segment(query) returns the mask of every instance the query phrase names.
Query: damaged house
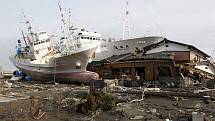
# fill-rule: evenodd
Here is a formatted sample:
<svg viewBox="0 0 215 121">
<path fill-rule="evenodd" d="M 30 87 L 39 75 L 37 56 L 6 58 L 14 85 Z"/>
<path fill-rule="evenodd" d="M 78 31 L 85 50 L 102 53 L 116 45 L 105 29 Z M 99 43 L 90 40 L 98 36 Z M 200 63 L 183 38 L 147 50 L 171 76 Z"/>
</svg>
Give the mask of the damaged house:
<svg viewBox="0 0 215 121">
<path fill-rule="evenodd" d="M 194 46 L 169 40 L 165 38 L 163 40 L 156 43 L 151 44 L 142 48 L 136 48 L 135 52 L 131 52 L 126 54 L 116 55 L 107 58 L 100 61 L 99 63 L 88 66 L 88 69 L 97 72 L 101 78 L 106 79 L 118 79 L 125 75 L 132 80 L 134 79 L 145 80 L 161 80 L 167 78 L 178 78 L 181 76 L 180 73 L 179 65 L 186 65 L 186 67 L 197 69 L 199 73 L 204 72 L 204 74 L 209 74 L 213 79 L 215 74 L 215 69 L 213 65 L 209 64 L 208 58 L 211 57 L 205 53 Z"/>
<path fill-rule="evenodd" d="M 177 63 L 193 63 L 197 62 L 206 61 L 210 56 L 205 53 L 197 48 L 191 45 L 186 44 L 173 41 L 169 40 L 168 40 L 165 38 L 164 40 L 154 44 L 148 46 L 143 48 L 146 54 L 148 54 L 160 52 L 164 52 L 168 51 L 169 52 L 173 52 L 174 54 L 174 61 Z"/>
</svg>

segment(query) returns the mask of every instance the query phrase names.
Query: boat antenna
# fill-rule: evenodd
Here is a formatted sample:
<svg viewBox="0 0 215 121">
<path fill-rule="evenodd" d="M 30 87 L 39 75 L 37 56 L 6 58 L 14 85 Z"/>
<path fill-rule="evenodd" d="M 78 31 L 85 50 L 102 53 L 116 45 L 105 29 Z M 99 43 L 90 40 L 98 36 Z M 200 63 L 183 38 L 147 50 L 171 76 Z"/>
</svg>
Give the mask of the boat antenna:
<svg viewBox="0 0 215 121">
<path fill-rule="evenodd" d="M 163 33 L 163 32 L 159 24 L 155 22 L 154 21 L 155 26 L 159 29 L 161 35 L 165 37 L 166 35 L 166 33 Z"/>
<path fill-rule="evenodd" d="M 31 36 L 33 37 L 34 33 L 32 29 L 31 23 L 30 20 L 28 20 L 24 12 L 25 11 L 22 12 L 25 23 L 27 26 L 28 31 Z"/>
<path fill-rule="evenodd" d="M 130 29 L 129 18 L 128 20 L 129 16 L 128 3 L 128 1 L 126 1 L 126 7 L 125 18 L 123 20 L 123 40 L 130 38 Z"/>
</svg>

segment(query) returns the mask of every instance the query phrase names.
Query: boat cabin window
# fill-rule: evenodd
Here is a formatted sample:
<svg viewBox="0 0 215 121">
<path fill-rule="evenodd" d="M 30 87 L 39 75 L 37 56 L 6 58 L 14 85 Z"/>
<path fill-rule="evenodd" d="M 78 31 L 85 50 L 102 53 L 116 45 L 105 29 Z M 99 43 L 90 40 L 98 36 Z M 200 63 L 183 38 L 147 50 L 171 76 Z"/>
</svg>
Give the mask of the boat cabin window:
<svg viewBox="0 0 215 121">
<path fill-rule="evenodd" d="M 90 37 L 90 40 L 92 40 L 92 37 Z"/>
<path fill-rule="evenodd" d="M 38 35 L 42 35 L 47 33 L 46 32 L 39 32 Z"/>
<path fill-rule="evenodd" d="M 95 40 L 95 38 L 92 39 Z"/>
</svg>

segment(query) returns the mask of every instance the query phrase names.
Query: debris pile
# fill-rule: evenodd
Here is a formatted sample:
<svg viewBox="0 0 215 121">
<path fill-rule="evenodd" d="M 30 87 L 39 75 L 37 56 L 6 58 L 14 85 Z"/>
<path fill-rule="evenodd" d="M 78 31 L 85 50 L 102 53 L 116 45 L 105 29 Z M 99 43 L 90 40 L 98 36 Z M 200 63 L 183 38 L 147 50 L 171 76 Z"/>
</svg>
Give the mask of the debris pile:
<svg viewBox="0 0 215 121">
<path fill-rule="evenodd" d="M 116 103 L 114 99 L 113 100 L 112 96 L 106 93 L 100 92 L 92 92 L 87 99 L 88 100 L 84 103 L 79 104 L 78 107 L 78 112 L 86 114 L 92 114 L 94 113 L 99 109 L 103 111 L 108 111 L 112 109 L 114 106 L 115 108 Z"/>
<path fill-rule="evenodd" d="M 79 121 L 93 120 L 97 121 L 108 120 L 112 121 L 119 120 L 123 121 L 136 120 L 156 121 L 171 120 L 173 121 L 178 120 L 183 120 L 187 121 L 196 119 L 215 120 L 215 111 L 214 107 L 215 91 L 214 89 L 191 87 L 186 87 L 172 88 L 159 86 L 159 84 L 155 85 L 158 87 L 129 87 L 119 86 L 117 80 L 99 80 L 91 82 L 93 83 L 89 86 L 58 84 L 55 85 L 51 84 L 41 84 L 33 81 L 31 82 L 13 82 L 11 86 L 9 87 L 0 88 L 0 110 L 0 120 L 13 121 L 13 120 L 22 121 L 33 121 L 37 120 L 48 121 L 50 120 L 55 121 L 64 121 L 72 119 Z"/>
<path fill-rule="evenodd" d="M 17 82 L 10 87 L 8 87 L 0 88 L 0 93 L 3 94 L 3 91 L 5 95 L 0 95 L 0 120 L 13 121 L 29 121 L 42 120 L 46 121 L 50 120 L 54 121 L 65 120 L 69 120 L 72 115 L 74 119 L 78 118 L 78 117 L 83 114 L 78 114 L 74 116 L 73 116 L 76 111 L 75 109 L 79 103 L 80 103 L 86 99 L 89 89 L 88 87 L 83 86 L 65 85 L 61 84 L 57 85 L 45 84 L 33 84 L 34 82 L 29 83 Z"/>
</svg>

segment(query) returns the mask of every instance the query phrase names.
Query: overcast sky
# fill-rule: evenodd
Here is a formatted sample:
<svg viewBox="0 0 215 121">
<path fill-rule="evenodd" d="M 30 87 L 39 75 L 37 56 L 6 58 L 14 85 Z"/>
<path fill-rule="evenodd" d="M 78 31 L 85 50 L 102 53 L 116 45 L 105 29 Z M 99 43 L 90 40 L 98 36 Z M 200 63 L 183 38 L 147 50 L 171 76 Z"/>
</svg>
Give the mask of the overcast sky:
<svg viewBox="0 0 215 121">
<path fill-rule="evenodd" d="M 156 36 L 164 36 L 169 39 L 180 42 L 191 44 L 202 50 L 210 55 L 215 48 L 215 0 L 129 0 L 129 4 L 131 33 L 131 37 Z M 15 52 L 15 47 L 16 41 L 21 35 L 21 29 L 25 30 L 22 15 L 22 9 L 24 10 L 26 15 L 30 19 L 35 30 L 44 30 L 54 34 L 60 34 L 60 20 L 58 6 L 58 0 L 1 0 L 0 3 L 0 42 L 0 62 L 3 67 L 7 69 L 12 69 L 13 67 L 8 59 L 9 55 Z M 80 25 L 88 29 L 102 33 L 104 38 L 112 37 L 115 38 L 122 38 L 122 23 L 123 13 L 125 10 L 125 0 L 61 0 L 61 3 L 64 8 L 71 8 L 72 12 L 72 21 L 78 25 Z"/>
</svg>

